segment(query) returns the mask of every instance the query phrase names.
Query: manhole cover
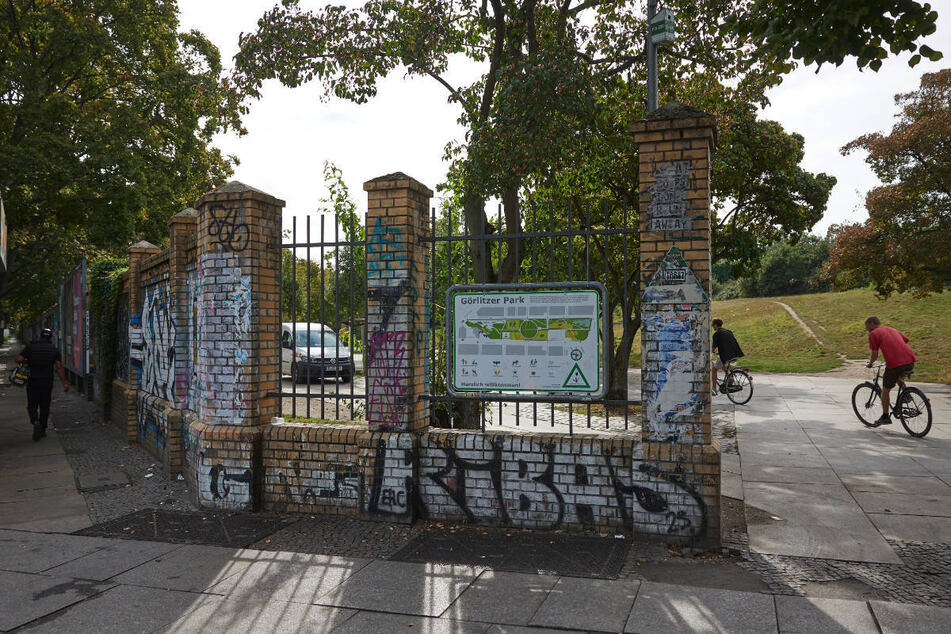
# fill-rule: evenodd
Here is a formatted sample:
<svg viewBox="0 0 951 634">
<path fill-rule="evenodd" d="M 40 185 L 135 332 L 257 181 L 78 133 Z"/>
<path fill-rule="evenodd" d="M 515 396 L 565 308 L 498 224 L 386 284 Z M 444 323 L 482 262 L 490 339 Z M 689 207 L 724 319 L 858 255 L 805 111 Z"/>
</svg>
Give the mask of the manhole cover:
<svg viewBox="0 0 951 634">
<path fill-rule="evenodd" d="M 442 528 L 434 526 L 405 546 L 389 559 L 407 562 L 427 562 L 488 567 L 497 570 L 551 574 L 565 576 L 613 579 L 618 577 L 630 545 L 630 540 L 582 535 L 572 535 L 526 531 L 467 527 Z"/>
<path fill-rule="evenodd" d="M 245 514 L 203 513 L 153 509 L 145 509 L 75 532 L 76 535 L 111 537 L 167 542 L 235 547 L 245 547 L 270 535 L 294 522 L 298 519 Z"/>
</svg>

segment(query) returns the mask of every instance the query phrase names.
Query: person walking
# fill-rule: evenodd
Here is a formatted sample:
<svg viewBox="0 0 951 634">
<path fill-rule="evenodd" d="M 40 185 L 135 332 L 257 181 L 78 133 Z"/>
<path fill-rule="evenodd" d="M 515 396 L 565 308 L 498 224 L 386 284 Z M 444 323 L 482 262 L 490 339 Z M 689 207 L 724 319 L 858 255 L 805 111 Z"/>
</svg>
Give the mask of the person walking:
<svg viewBox="0 0 951 634">
<path fill-rule="evenodd" d="M 912 372 L 917 357 L 907 343 L 910 339 L 894 328 L 882 326 L 879 319 L 875 316 L 869 316 L 865 322 L 865 327 L 868 332 L 869 347 L 872 353 L 866 367 L 871 368 L 877 359 L 880 349 L 885 361 L 885 368 L 881 398 L 883 413 L 871 426 L 877 426 L 891 424 L 889 409 L 889 398 L 891 389 L 899 383 L 904 384 L 902 378 Z"/>
<path fill-rule="evenodd" d="M 28 403 L 27 408 L 33 430 L 33 439 L 35 443 L 45 436 L 48 422 L 55 369 L 65 391 L 70 391 L 61 362 L 60 350 L 52 344 L 53 331 L 47 327 L 41 332 L 40 339 L 26 346 L 16 358 L 17 365 L 28 363 L 30 374 L 26 387 Z"/>
<path fill-rule="evenodd" d="M 718 386 L 718 370 L 722 369 L 725 370 L 728 363 L 733 360 L 745 356 L 731 330 L 723 328 L 723 321 L 715 318 L 712 322 L 714 333 L 712 337 L 712 352 L 717 353 L 719 357 L 714 361 L 713 368 L 713 395 L 717 395 L 718 389 L 723 390 L 723 386 Z"/>
</svg>

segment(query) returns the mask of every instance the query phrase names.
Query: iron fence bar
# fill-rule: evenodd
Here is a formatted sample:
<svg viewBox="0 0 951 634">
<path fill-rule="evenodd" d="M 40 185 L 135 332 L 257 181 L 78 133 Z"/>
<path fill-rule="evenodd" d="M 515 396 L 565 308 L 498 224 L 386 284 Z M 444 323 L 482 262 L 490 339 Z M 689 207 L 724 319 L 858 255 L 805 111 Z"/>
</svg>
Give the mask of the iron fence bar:
<svg viewBox="0 0 951 634">
<path fill-rule="evenodd" d="M 555 259 L 554 255 L 555 251 L 554 242 L 555 238 L 554 231 L 554 212 L 553 203 L 549 200 L 549 222 L 550 234 L 549 245 L 550 249 L 549 258 L 549 265 L 550 269 L 549 274 L 549 282 L 553 282 L 555 277 Z M 554 427 L 555 415 L 555 409 L 553 401 L 550 406 L 550 416 L 551 426 Z"/>
<path fill-rule="evenodd" d="M 434 241 L 438 242 L 480 240 L 495 242 L 511 239 L 518 234 L 502 233 L 493 234 L 460 234 L 452 237 L 444 236 L 422 238 L 420 242 L 429 242 Z M 584 230 L 564 231 L 552 231 L 535 231 L 522 234 L 523 239 L 536 237 L 545 238 L 553 237 L 557 238 L 584 235 Z M 640 230 L 620 228 L 605 228 L 590 231 L 590 235 L 636 235 Z"/>
<path fill-rule="evenodd" d="M 321 381 L 320 388 L 322 397 L 326 391 L 325 386 L 327 367 L 324 342 L 325 340 L 325 333 L 323 329 L 325 326 L 325 305 L 324 278 L 323 274 L 324 258 L 325 218 L 324 214 L 320 214 L 320 258 L 318 270 L 320 277 L 320 329 L 321 327 L 320 336 L 321 371 L 318 375 Z M 325 401 L 321 397 L 320 406 L 320 418 L 325 420 Z"/>
<path fill-rule="evenodd" d="M 590 241 L 591 232 L 591 212 L 590 201 L 586 199 L 585 204 L 586 219 L 585 246 L 585 281 L 591 281 Z M 591 429 L 591 407 L 589 403 L 586 407 L 586 424 L 587 428 Z"/>
<path fill-rule="evenodd" d="M 498 262 L 497 267 L 500 274 L 504 257 L 507 257 L 507 253 L 503 257 L 503 248 L 507 246 L 508 242 L 498 242 Z M 502 221 L 502 207 L 501 203 L 497 205 L 497 226 L 500 232 L 503 226 Z M 500 427 L 502 426 L 503 412 L 503 402 L 499 400 L 498 415 L 498 423 Z M 509 233 L 510 228 L 506 225 L 506 233 Z M 502 394 L 501 390 L 497 393 Z"/>
<path fill-rule="evenodd" d="M 628 319 L 626 315 L 627 305 L 627 293 L 629 273 L 628 264 L 628 245 L 627 240 L 623 240 L 623 275 L 621 280 L 622 284 L 622 308 L 621 312 L 622 318 L 622 337 L 626 337 L 628 330 Z M 628 211 L 627 202 L 625 199 L 622 203 L 622 227 L 626 229 L 628 226 Z M 629 408 L 625 406 L 624 424 L 626 430 L 629 429 Z"/>
<path fill-rule="evenodd" d="M 291 339 L 291 361 L 290 365 L 293 397 L 292 400 L 292 417 L 296 417 L 296 406 L 297 382 L 294 371 L 297 361 L 297 289 L 296 274 L 297 270 L 296 261 L 296 249 L 291 249 L 292 281 L 292 290 L 291 313 L 292 322 Z M 292 237 L 292 242 L 297 243 L 297 215 L 293 216 Z M 299 376 L 300 372 L 299 367 L 296 374 Z"/>
<path fill-rule="evenodd" d="M 606 332 L 600 345 L 607 346 L 609 341 L 613 342 L 613 315 L 609 312 L 610 302 L 602 308 L 609 313 L 607 321 L 611 330 L 610 335 Z M 610 268 L 609 259 L 609 238 L 605 235 L 604 245 L 605 283 L 609 282 L 609 272 Z M 602 221 L 606 227 L 609 211 L 608 206 L 608 202 L 605 198 L 602 202 Z M 610 378 L 609 369 L 607 365 L 604 370 L 604 379 L 607 385 L 608 392 L 610 392 L 611 387 L 609 382 Z M 610 418 L 608 408 L 605 406 L 605 430 L 610 429 Z M 610 365 L 611 357 L 613 352 L 609 346 L 605 357 Z"/>
<path fill-rule="evenodd" d="M 356 371 L 356 367 L 354 355 L 356 331 L 354 321 L 354 307 L 353 303 L 354 295 L 354 280 L 353 275 L 357 260 L 354 246 L 349 246 L 349 252 L 350 262 L 348 267 L 349 275 L 349 312 L 350 316 L 349 333 L 351 356 L 353 363 L 353 367 L 349 389 L 350 393 L 350 418 L 353 419 L 354 415 L 354 386 Z M 352 211 L 350 217 L 350 236 L 355 236 L 354 217 Z M 366 346 L 364 345 L 363 359 L 364 367 L 364 374 L 366 371 Z M 363 268 L 366 269 L 366 252 L 364 249 Z"/>
<path fill-rule="evenodd" d="M 339 335 L 340 325 L 339 296 L 339 247 L 334 247 L 334 326 L 335 334 Z M 339 337 L 335 335 L 335 355 L 338 379 L 341 371 L 340 354 L 340 344 Z M 334 218 L 334 233 L 335 241 L 339 242 L 339 216 L 335 211 Z M 335 420 L 339 420 L 339 398 L 335 402 Z M 350 351 L 350 360 L 355 364 L 353 357 L 353 350 Z M 339 393 L 339 387 L 335 389 Z M 353 379 L 351 374 L 351 384 Z"/>
<path fill-rule="evenodd" d="M 428 325 L 430 342 L 429 389 L 435 384 L 435 374 L 436 370 L 435 357 L 436 334 L 435 329 L 435 312 L 434 297 L 435 275 L 436 241 L 430 241 L 430 257 L 427 269 L 427 302 L 429 321 Z M 436 222 L 436 208 L 431 206 L 431 236 L 435 236 L 437 231 Z M 435 420 L 435 407 L 429 406 L 429 420 L 430 426 L 434 426 Z M 428 391 L 424 389 L 424 393 Z"/>
<path fill-rule="evenodd" d="M 311 406 L 312 382 L 311 372 L 313 367 L 313 358 L 311 354 L 311 330 L 312 316 L 311 312 L 312 308 L 311 293 L 312 283 L 311 240 L 311 217 L 309 213 L 306 217 L 306 233 L 308 245 L 306 249 L 306 317 L 307 317 L 305 334 L 307 346 L 306 381 L 307 389 L 307 419 L 312 416 Z"/>
<path fill-rule="evenodd" d="M 541 395 L 537 396 L 529 395 L 518 395 L 510 393 L 475 393 L 471 396 L 464 396 L 425 394 L 421 397 L 426 400 L 437 402 L 456 402 L 477 400 L 509 402 L 538 403 L 579 403 L 577 396 Z M 641 400 L 632 400 L 606 399 L 602 398 L 584 402 L 591 405 L 600 404 L 609 406 L 632 405 L 641 405 Z"/>
<path fill-rule="evenodd" d="M 368 240 L 353 240 L 329 242 L 311 242 L 311 241 L 299 243 L 295 240 L 293 238 L 291 243 L 282 243 L 282 248 L 295 248 L 318 247 L 322 246 L 331 247 L 337 246 L 344 247 L 356 247 L 365 246 L 368 244 Z M 430 241 L 429 237 L 423 241 Z"/>
<path fill-rule="evenodd" d="M 531 275 L 532 283 L 537 283 L 537 237 L 532 237 L 532 256 Z M 532 223 L 532 230 L 534 231 L 537 227 L 537 206 L 533 199 L 531 203 Z M 532 403 L 533 413 L 533 427 L 537 427 L 538 415 L 538 410 L 537 403 Z M 537 392 L 533 392 L 533 394 L 537 394 Z"/>
</svg>

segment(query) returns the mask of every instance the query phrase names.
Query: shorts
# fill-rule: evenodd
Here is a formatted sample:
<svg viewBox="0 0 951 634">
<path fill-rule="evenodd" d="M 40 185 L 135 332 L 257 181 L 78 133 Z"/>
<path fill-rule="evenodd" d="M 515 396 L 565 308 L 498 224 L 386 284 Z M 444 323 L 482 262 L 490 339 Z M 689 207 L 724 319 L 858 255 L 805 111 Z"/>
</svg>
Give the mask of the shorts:
<svg viewBox="0 0 951 634">
<path fill-rule="evenodd" d="M 886 368 L 883 377 L 883 385 L 884 389 L 891 389 L 895 387 L 900 377 L 905 376 L 911 373 L 914 367 L 914 363 L 913 363 L 891 368 Z"/>
</svg>

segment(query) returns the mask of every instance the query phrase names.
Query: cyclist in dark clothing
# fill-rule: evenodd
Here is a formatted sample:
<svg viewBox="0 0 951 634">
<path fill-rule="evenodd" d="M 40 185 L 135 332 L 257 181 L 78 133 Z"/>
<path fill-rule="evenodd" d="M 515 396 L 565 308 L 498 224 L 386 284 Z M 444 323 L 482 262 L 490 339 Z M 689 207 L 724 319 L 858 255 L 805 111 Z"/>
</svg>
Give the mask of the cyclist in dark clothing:
<svg viewBox="0 0 951 634">
<path fill-rule="evenodd" d="M 54 368 L 66 392 L 69 388 L 61 362 L 61 356 L 57 347 L 52 344 L 52 330 L 48 328 L 42 331 L 40 339 L 26 346 L 16 359 L 17 364 L 28 362 L 30 374 L 27 384 L 28 412 L 33 429 L 33 440 L 37 441 L 45 435 L 48 422 L 54 375 Z"/>
<path fill-rule="evenodd" d="M 737 358 L 743 357 L 744 355 L 734 335 L 730 330 L 723 328 L 723 323 L 721 319 L 714 319 L 712 323 L 714 331 L 712 338 L 712 351 L 718 354 L 718 359 L 715 360 L 713 367 L 713 394 L 717 395 L 718 381 L 717 377 L 719 369 L 725 369 L 728 362 Z"/>
</svg>

